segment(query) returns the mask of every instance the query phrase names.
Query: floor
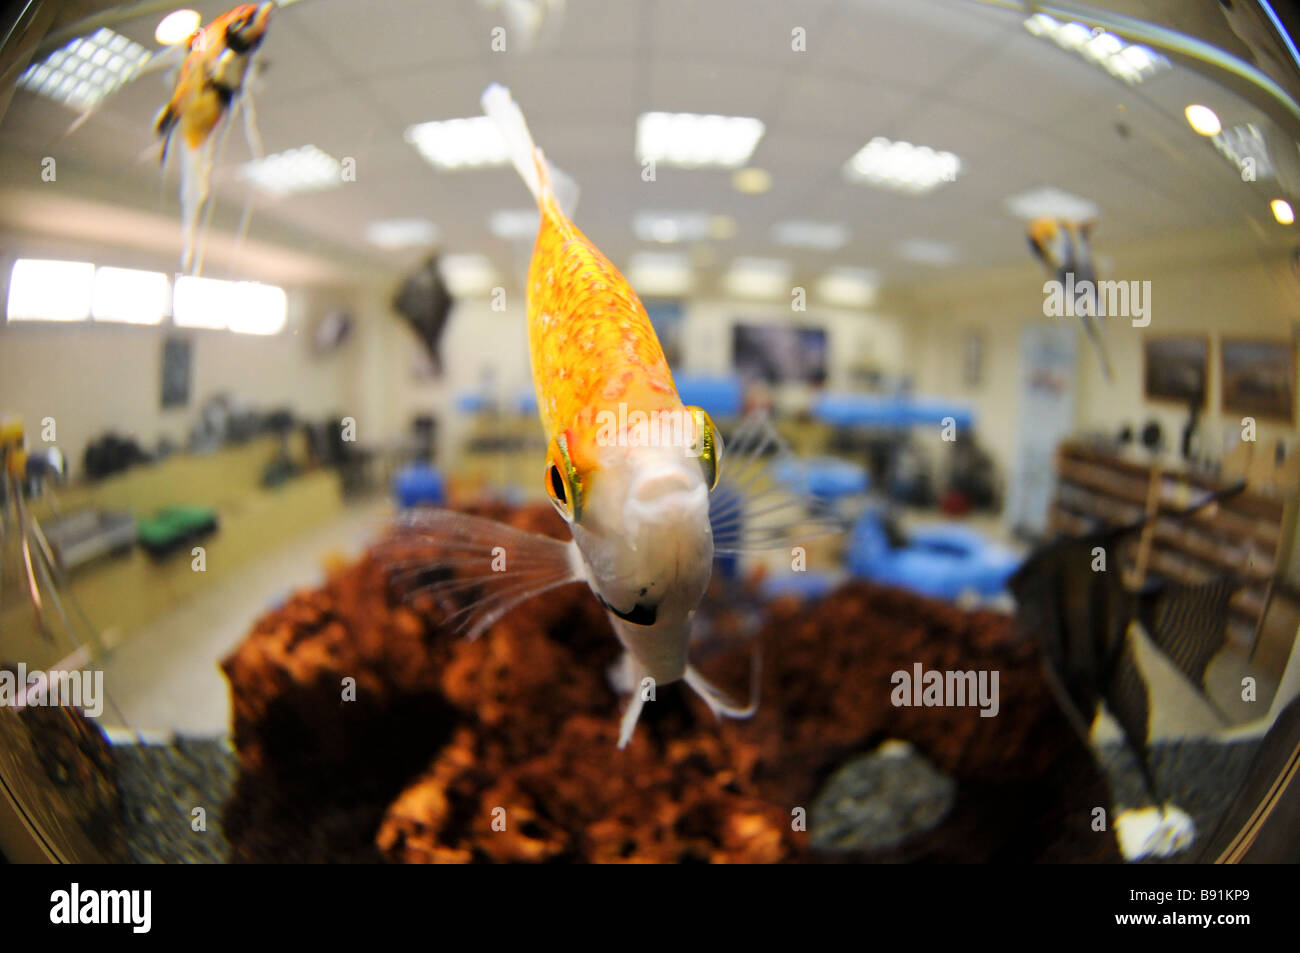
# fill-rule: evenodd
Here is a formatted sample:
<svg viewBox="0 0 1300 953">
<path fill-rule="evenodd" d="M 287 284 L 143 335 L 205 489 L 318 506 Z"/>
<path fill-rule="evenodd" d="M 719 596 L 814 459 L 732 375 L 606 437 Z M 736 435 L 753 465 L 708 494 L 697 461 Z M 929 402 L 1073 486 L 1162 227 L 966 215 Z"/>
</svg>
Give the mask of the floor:
<svg viewBox="0 0 1300 953">
<path fill-rule="evenodd" d="M 175 733 L 213 735 L 229 730 L 229 690 L 218 664 L 243 638 L 256 618 L 296 589 L 320 583 L 326 558 L 337 553 L 358 554 L 381 530 L 392 510 L 389 501 L 379 500 L 351 505 L 342 517 L 303 536 L 244 569 L 224 577 L 173 612 L 127 637 L 104 664 L 105 686 L 129 727 L 146 735 Z"/>
</svg>

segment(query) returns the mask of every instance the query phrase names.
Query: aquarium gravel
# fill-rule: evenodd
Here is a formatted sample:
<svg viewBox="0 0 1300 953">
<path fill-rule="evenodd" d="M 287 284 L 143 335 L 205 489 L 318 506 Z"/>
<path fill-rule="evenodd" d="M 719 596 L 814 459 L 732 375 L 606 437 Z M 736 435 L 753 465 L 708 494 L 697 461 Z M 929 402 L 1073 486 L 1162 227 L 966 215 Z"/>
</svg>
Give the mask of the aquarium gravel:
<svg viewBox="0 0 1300 953">
<path fill-rule="evenodd" d="M 974 611 L 857 581 L 812 604 L 784 598 L 767 604 L 757 636 L 765 648 L 760 707 L 752 720 L 720 723 L 676 685 L 661 686 L 629 748 L 616 750 L 620 703 L 605 674 L 619 652 L 600 605 L 578 585 L 554 591 L 512 612 L 477 641 L 461 640 L 440 624 L 446 609 L 421 596 L 406 604 L 391 590 L 380 562 L 369 556 L 334 571 L 320 589 L 300 592 L 261 619 L 223 666 L 231 686 L 240 770 L 225 822 L 233 859 L 251 861 L 374 859 L 404 862 L 606 861 L 1029 860 L 1118 861 L 1113 835 L 1090 829 L 1091 808 L 1112 803 L 1106 778 L 1058 710 L 1042 675 L 1035 648 L 1002 613 Z M 940 824 L 885 850 L 818 852 L 808 831 L 812 801 L 834 770 L 891 738 L 907 741 L 956 786 L 952 809 Z M 746 692 L 755 586 L 730 592 L 717 580 L 710 640 L 693 649 L 700 668 L 738 697 Z M 891 703 L 891 675 L 919 663 L 926 669 L 998 670 L 1001 712 L 986 718 L 974 707 L 899 707 Z M 559 537 L 564 528 L 550 508 L 494 506 L 474 511 Z"/>
</svg>

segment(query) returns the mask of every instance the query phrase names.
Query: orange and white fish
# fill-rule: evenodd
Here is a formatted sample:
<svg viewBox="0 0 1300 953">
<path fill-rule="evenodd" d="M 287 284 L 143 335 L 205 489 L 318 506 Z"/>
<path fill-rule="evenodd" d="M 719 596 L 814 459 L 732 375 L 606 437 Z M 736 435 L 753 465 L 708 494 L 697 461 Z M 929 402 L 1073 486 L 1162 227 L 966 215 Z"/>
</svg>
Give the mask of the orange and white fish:
<svg viewBox="0 0 1300 953">
<path fill-rule="evenodd" d="M 1030 248 L 1052 275 L 1053 280 L 1070 289 L 1080 288 L 1078 313 L 1087 334 L 1095 347 L 1106 381 L 1113 380 L 1113 375 L 1108 353 L 1101 336 L 1096 287 L 1097 274 L 1090 243 L 1093 221 L 1079 222 L 1047 217 L 1032 220 L 1027 227 L 1027 238 Z"/>
<path fill-rule="evenodd" d="M 632 695 L 621 723 L 619 748 L 628 744 L 651 687 L 684 680 L 718 716 L 747 717 L 756 709 L 756 691 L 747 706 L 734 705 L 704 679 L 688 660 L 692 620 L 709 583 L 714 557 L 766 545 L 788 545 L 796 530 L 809 530 L 812 501 L 794 496 L 770 478 L 770 454 L 782 444 L 767 421 L 747 421 L 729 447 L 726 468 L 732 479 L 724 484 L 723 439 L 703 409 L 684 406 L 645 308 L 619 271 L 578 229 L 555 200 L 551 171 L 508 90 L 494 83 L 483 95 L 483 110 L 497 123 L 514 165 L 539 204 L 541 222 L 527 280 L 528 333 L 532 370 L 540 415 L 549 443 L 543 479 L 548 496 L 571 530 L 572 541 L 566 543 L 472 516 L 444 511 L 413 511 L 400 518 L 403 527 L 456 554 L 458 565 L 480 566 L 482 574 L 435 584 L 430 588 L 475 586 L 485 596 L 456 613 L 472 638 L 520 603 L 562 584 L 584 580 L 607 610 L 613 629 L 626 652 L 614 682 Z M 414 576 L 432 567 L 406 563 Z M 489 572 L 499 560 L 503 556 L 507 572 Z"/>
<path fill-rule="evenodd" d="M 219 123 L 227 117 L 245 89 L 251 58 L 265 38 L 274 4 L 268 1 L 260 4 L 244 4 L 232 9 L 193 33 L 185 44 L 188 51 L 180 67 L 172 95 L 155 119 L 155 129 L 163 138 L 161 157 L 164 164 L 174 139 L 181 157 L 181 197 L 183 228 L 182 269 L 189 274 L 194 267 L 200 215 L 209 195 L 215 138 L 213 134 Z M 249 103 L 244 105 L 250 139 L 255 140 Z"/>
</svg>

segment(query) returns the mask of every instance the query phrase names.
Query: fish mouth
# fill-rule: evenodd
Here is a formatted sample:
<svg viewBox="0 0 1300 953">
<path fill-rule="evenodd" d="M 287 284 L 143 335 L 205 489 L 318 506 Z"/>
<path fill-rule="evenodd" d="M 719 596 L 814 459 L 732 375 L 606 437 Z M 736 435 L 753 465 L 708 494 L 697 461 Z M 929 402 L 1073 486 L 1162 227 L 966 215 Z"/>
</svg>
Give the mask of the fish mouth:
<svg viewBox="0 0 1300 953">
<path fill-rule="evenodd" d="M 625 612 L 616 608 L 602 598 L 598 596 L 599 600 L 606 609 L 620 619 L 635 625 L 648 627 L 654 625 L 657 617 L 657 605 L 647 605 L 637 602 L 630 611 Z"/>
</svg>

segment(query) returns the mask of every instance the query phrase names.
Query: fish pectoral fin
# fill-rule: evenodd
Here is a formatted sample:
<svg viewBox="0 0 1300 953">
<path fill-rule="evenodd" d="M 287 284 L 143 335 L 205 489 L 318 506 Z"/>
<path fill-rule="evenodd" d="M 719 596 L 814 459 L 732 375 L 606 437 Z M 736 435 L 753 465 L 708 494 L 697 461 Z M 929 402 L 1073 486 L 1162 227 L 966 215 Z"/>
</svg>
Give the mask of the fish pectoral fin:
<svg viewBox="0 0 1300 953">
<path fill-rule="evenodd" d="M 432 593 L 446 613 L 444 623 L 473 640 L 516 606 L 551 589 L 583 579 L 575 544 L 517 528 L 486 518 L 440 509 L 408 510 L 398 516 L 395 532 L 375 548 L 375 555 L 388 572 L 391 584 L 407 599 L 421 593 Z"/>
<path fill-rule="evenodd" d="M 709 498 L 715 554 L 726 555 L 760 550 L 785 548 L 816 537 L 841 533 L 848 527 L 826 501 L 818 499 L 804 488 L 802 462 L 796 457 L 765 414 L 747 417 L 724 445 L 718 484 Z"/>
</svg>

